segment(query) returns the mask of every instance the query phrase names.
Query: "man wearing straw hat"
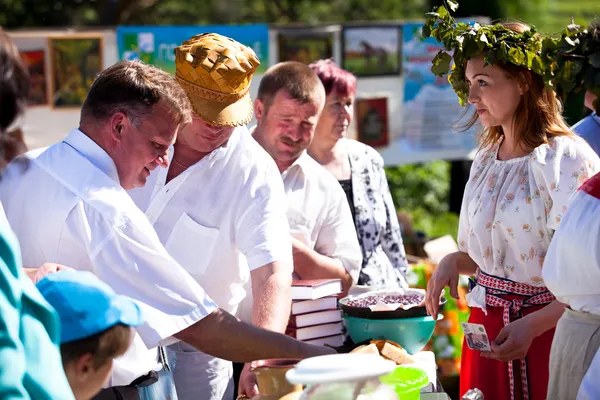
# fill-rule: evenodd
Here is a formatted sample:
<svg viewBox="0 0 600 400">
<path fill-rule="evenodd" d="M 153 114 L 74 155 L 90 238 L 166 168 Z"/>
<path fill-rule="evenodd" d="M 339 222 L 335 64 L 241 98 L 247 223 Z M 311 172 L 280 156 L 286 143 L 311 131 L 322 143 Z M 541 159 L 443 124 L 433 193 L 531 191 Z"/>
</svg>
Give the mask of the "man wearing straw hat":
<svg viewBox="0 0 600 400">
<path fill-rule="evenodd" d="M 251 320 L 257 326 L 273 331 L 284 332 L 289 317 L 292 258 L 290 233 L 286 217 L 286 197 L 279 173 L 273 160 L 253 139 L 245 126 L 252 118 L 252 104 L 249 93 L 250 83 L 259 61 L 251 49 L 227 37 L 211 33 L 194 36 L 176 49 L 176 78 L 190 100 L 193 110 L 193 122 L 182 130 L 169 154 L 169 169 L 156 169 L 148 179 L 146 186 L 129 192 L 137 205 L 146 213 L 170 255 L 196 279 L 218 305 L 231 313 L 237 313 L 251 283 L 254 301 Z M 174 380 L 179 400 L 195 399 L 228 400 L 233 398 L 232 363 L 203 353 L 181 341 L 169 348 L 175 356 Z M 251 380 L 253 375 L 245 369 L 243 381 Z"/>
</svg>

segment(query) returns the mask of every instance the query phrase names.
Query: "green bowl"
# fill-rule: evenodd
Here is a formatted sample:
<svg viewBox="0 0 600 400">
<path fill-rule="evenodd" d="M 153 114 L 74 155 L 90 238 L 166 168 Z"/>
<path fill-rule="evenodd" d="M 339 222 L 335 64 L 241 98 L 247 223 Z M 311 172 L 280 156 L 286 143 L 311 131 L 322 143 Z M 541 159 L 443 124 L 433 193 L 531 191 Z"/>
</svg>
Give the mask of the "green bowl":
<svg viewBox="0 0 600 400">
<path fill-rule="evenodd" d="M 343 318 L 346 329 L 352 340 L 356 343 L 371 339 L 385 339 L 393 341 L 399 344 L 410 354 L 416 354 L 422 350 L 433 335 L 434 329 L 437 321 L 430 316 L 410 318 L 390 319 L 382 319 L 382 320 L 351 317 L 344 315 Z M 437 320 L 444 319 L 440 313 Z"/>
<path fill-rule="evenodd" d="M 381 377 L 380 381 L 389 386 L 393 387 L 400 400 L 416 400 L 420 399 L 420 390 L 429 383 L 428 377 L 426 372 L 418 368 L 407 366 L 398 366 L 395 370 L 388 374 Z"/>
</svg>

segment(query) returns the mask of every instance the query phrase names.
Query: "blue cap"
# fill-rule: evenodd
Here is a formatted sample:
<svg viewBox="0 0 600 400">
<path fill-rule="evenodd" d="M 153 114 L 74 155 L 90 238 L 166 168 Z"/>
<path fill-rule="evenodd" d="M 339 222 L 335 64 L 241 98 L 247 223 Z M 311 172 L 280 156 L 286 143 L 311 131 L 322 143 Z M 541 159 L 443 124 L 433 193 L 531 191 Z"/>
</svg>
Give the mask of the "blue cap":
<svg viewBox="0 0 600 400">
<path fill-rule="evenodd" d="M 108 329 L 118 324 L 134 327 L 142 324 L 143 320 L 141 310 L 134 301 L 124 296 L 117 295 L 110 287 L 91 272 L 83 271 L 68 270 L 50 274 L 37 283 L 37 287 L 43 296 L 57 312 L 60 318 L 61 326 L 61 344 L 89 337 Z"/>
</svg>

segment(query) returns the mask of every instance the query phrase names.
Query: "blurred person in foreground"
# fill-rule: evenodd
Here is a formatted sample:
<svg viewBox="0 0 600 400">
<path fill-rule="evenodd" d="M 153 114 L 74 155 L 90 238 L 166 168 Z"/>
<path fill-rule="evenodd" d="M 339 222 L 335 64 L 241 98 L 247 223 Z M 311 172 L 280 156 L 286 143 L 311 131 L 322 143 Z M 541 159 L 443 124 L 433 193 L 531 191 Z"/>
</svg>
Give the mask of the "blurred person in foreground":
<svg viewBox="0 0 600 400">
<path fill-rule="evenodd" d="M 30 280 L 22 267 L 20 246 L 4 215 L 2 204 L 0 204 L 0 360 L 0 399 L 33 399 L 46 400 L 61 399 L 68 400 L 74 398 L 61 366 L 61 357 L 59 352 L 60 332 L 60 322 L 55 310 L 46 302 Z M 29 76 L 16 47 L 9 37 L 0 28 L 0 134 L 5 140 L 6 131 L 25 108 L 29 85 Z"/>
<path fill-rule="evenodd" d="M 343 188 L 349 204 L 362 252 L 362 263 L 357 284 L 379 288 L 408 288 L 406 280 L 408 264 L 395 208 L 388 184 L 381 155 L 372 147 L 346 137 L 348 129 L 354 115 L 354 103 L 356 95 L 356 76 L 340 68 L 331 60 L 320 60 L 310 65 L 325 87 L 326 101 L 318 122 L 313 140 L 308 149 L 308 154 L 332 174 Z"/>
<path fill-rule="evenodd" d="M 98 399 L 137 399 L 148 386 L 167 385 L 162 392 L 173 397 L 172 385 L 162 346 L 183 341 L 206 353 L 229 360 L 247 362 L 255 359 L 281 357 L 298 358 L 329 353 L 331 350 L 305 344 L 286 336 L 251 326 L 218 307 L 197 282 L 168 254 L 151 224 L 126 191 L 144 185 L 148 177 L 155 168 L 168 166 L 168 148 L 172 146 L 179 131 L 191 122 L 191 108 L 185 92 L 168 73 L 140 62 L 121 61 L 102 71 L 94 82 L 82 107 L 79 128 L 72 130 L 63 141 L 49 147 L 27 153 L 28 167 L 24 172 L 17 158 L 10 164 L 0 186 L 0 196 L 8 219 L 20 240 L 26 265 L 39 265 L 50 260 L 82 270 L 91 271 L 120 294 L 136 300 L 144 313 L 144 323 L 138 327 L 131 346 L 123 356 L 115 360 L 113 372 L 105 390 L 99 392 Z"/>
<path fill-rule="evenodd" d="M 287 325 L 291 306 L 290 293 L 292 270 L 292 248 L 286 216 L 286 198 L 279 172 L 271 158 L 253 139 L 245 125 L 252 119 L 252 105 L 249 92 L 252 77 L 260 63 L 252 49 L 221 35 L 210 33 L 195 36 L 176 48 L 176 78 L 188 97 L 193 108 L 192 123 L 182 129 L 169 153 L 169 167 L 155 169 L 149 177 L 146 186 L 129 191 L 136 204 L 145 212 L 169 254 L 205 289 L 207 294 L 224 310 L 237 315 L 242 300 L 251 295 L 254 299 L 247 321 L 270 331 L 283 332 Z M 169 347 L 176 360 L 173 374 L 179 400 L 229 400 L 234 396 L 232 362 L 203 353 L 186 343 L 180 342 Z M 245 386 L 255 386 L 248 364 L 240 378 L 243 393 L 256 394 Z"/>
<path fill-rule="evenodd" d="M 109 378 L 112 370 L 113 360 L 126 352 L 130 345 L 133 332 L 132 328 L 139 326 L 144 321 L 139 306 L 129 298 L 117 295 L 111 288 L 90 272 L 67 270 L 48 275 L 36 285 L 42 295 L 58 313 L 61 324 L 61 343 L 60 347 L 63 367 L 76 400 L 88 400 L 98 393 Z"/>
</svg>

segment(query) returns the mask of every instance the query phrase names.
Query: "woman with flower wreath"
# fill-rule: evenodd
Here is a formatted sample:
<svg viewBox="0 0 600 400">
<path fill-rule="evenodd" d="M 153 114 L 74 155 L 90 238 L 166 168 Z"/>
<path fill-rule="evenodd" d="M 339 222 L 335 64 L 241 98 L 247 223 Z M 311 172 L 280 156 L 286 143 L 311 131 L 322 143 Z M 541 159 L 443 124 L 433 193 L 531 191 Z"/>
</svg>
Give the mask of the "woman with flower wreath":
<svg viewBox="0 0 600 400">
<path fill-rule="evenodd" d="M 469 322 L 484 325 L 490 340 L 491 352 L 474 351 L 463 345 L 460 386 L 461 395 L 471 388 L 479 388 L 487 400 L 545 399 L 547 394 L 549 356 L 555 325 L 565 309 L 546 288 L 542 277 L 542 266 L 551 239 L 566 209 L 569 198 L 585 180 L 600 169 L 600 159 L 584 141 L 573 134 L 561 116 L 561 107 L 554 92 L 546 86 L 543 77 L 547 68 L 540 56 L 543 44 L 535 29 L 520 23 L 508 23 L 485 26 L 456 23 L 443 5 L 434 13 L 430 13 L 423 32 L 425 37 L 430 35 L 443 42 L 445 49 L 434 59 L 433 72 L 442 75 L 449 72 L 451 60 L 455 61 L 449 78 L 463 105 L 467 102 L 476 110 L 467 127 L 479 122 L 483 127 L 480 150 L 475 157 L 463 199 L 458 233 L 459 251 L 449 255 L 440 262 L 428 283 L 426 305 L 430 314 L 437 315 L 440 296 L 444 287 L 449 286 L 451 295 L 456 297 L 459 274 L 474 276 L 471 292 L 466 296 L 472 311 Z M 448 0 L 452 10 L 458 5 Z"/>
</svg>

